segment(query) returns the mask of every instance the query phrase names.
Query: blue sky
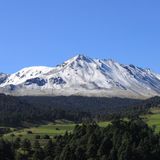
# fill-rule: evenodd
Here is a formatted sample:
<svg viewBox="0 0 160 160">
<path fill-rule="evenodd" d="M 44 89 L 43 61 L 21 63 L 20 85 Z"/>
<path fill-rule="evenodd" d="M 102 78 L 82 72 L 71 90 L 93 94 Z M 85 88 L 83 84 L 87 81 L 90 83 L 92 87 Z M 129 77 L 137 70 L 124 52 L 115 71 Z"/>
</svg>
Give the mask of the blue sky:
<svg viewBox="0 0 160 160">
<path fill-rule="evenodd" d="M 155 71 L 160 73 L 160 0 L 78 0 L 1 0 L 0 4 L 0 72 L 12 73 L 24 67 L 36 65 L 54 66 L 74 56 L 79 53 L 81 53 L 93 58 L 110 58 L 126 64 L 134 64 L 146 68 L 150 68 Z"/>
</svg>

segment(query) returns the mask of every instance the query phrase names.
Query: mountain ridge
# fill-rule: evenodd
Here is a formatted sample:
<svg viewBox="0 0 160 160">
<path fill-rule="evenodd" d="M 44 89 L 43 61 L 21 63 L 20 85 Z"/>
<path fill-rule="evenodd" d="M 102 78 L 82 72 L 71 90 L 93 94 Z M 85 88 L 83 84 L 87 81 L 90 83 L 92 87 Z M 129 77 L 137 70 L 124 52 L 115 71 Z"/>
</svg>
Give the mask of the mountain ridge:
<svg viewBox="0 0 160 160">
<path fill-rule="evenodd" d="M 37 66 L 28 67 L 24 68 L 17 72 L 9 75 L 5 74 L 0 74 L 0 92 L 13 95 L 53 95 L 51 96 L 60 95 L 79 95 L 86 96 L 113 97 L 146 98 L 155 96 L 160 94 L 160 74 L 155 73 L 148 69 L 144 69 L 133 65 L 127 65 L 121 64 L 111 59 L 93 59 L 80 54 L 76 56 L 55 67 Z"/>
</svg>

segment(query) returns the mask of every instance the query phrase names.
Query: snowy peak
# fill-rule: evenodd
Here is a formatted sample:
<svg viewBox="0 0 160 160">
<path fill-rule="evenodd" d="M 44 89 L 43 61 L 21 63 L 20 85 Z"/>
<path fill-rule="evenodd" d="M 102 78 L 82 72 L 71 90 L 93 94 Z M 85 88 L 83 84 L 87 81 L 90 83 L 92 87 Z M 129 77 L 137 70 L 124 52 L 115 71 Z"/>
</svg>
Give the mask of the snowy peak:
<svg viewBox="0 0 160 160">
<path fill-rule="evenodd" d="M 88 63 L 90 63 L 94 61 L 90 58 L 81 54 L 80 54 L 76 56 L 75 55 L 74 60 L 78 62 L 78 61 L 82 61 Z"/>
<path fill-rule="evenodd" d="M 76 55 L 76 56 L 71 59 L 73 59 L 78 61 L 79 60 L 84 60 L 84 61 L 88 59 L 91 59 L 87 57 L 82 54 L 80 54 Z"/>
<path fill-rule="evenodd" d="M 80 54 L 66 61 L 62 64 L 55 67 L 36 66 L 32 67 L 28 67 L 21 70 L 15 73 L 10 75 L 0 74 L 0 92 L 11 94 L 20 95 L 71 95 L 98 96 L 107 96 L 130 97 L 149 97 L 157 95 L 160 95 L 160 75 L 149 70 L 140 68 L 133 65 L 124 65 L 110 59 L 108 60 L 93 59 Z"/>
<path fill-rule="evenodd" d="M 24 82 L 28 79 L 38 77 L 40 77 L 48 72 L 53 69 L 53 68 L 41 66 L 36 66 L 32 67 L 28 67 L 21 70 L 15 73 L 10 75 L 7 79 L 4 84 L 1 84 L 4 86 L 10 84 L 16 85 L 20 84 Z"/>
<path fill-rule="evenodd" d="M 78 64 L 91 63 L 93 60 L 92 59 L 81 54 L 79 54 L 74 57 L 64 62 L 61 66 L 66 66 L 67 65 L 72 66 L 74 64 Z"/>
</svg>

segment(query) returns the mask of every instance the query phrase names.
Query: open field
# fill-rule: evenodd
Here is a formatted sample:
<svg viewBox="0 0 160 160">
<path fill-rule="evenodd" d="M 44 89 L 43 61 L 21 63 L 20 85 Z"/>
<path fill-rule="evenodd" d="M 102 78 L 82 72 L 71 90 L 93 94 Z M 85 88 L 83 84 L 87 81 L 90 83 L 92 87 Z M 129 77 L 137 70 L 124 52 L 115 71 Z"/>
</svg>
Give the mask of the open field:
<svg viewBox="0 0 160 160">
<path fill-rule="evenodd" d="M 109 120 L 108 122 L 106 121 L 102 121 L 104 122 L 100 122 L 97 124 L 101 127 L 105 127 L 109 125 L 110 124 Z"/>
<path fill-rule="evenodd" d="M 56 123 L 50 123 L 43 125 L 37 126 L 39 127 L 34 127 L 23 129 L 6 134 L 4 136 L 5 139 L 11 140 L 17 137 L 21 137 L 22 139 L 27 138 L 31 140 L 34 140 L 36 135 L 39 135 L 42 142 L 45 138 L 44 137 L 45 135 L 49 135 L 52 139 L 53 138 L 57 135 L 61 135 L 65 134 L 66 130 L 68 132 L 72 132 L 76 124 L 71 122 L 61 121 L 56 121 Z M 150 114 L 143 116 L 144 122 L 145 120 L 147 124 L 152 127 L 153 126 L 155 126 L 155 129 L 156 133 L 160 132 L 160 109 L 154 108 L 152 108 L 151 111 L 152 114 Z M 102 127 L 105 127 L 109 125 L 111 123 L 109 122 L 99 122 L 98 125 Z M 13 128 L 12 130 L 14 130 Z"/>
<path fill-rule="evenodd" d="M 9 133 L 4 135 L 4 139 L 5 138 L 10 140 L 17 137 L 21 137 L 22 139 L 27 138 L 31 140 L 34 140 L 36 135 L 38 135 L 42 138 L 40 139 L 44 139 L 45 134 L 46 135 L 48 135 L 53 138 L 55 138 L 53 137 L 57 135 L 61 135 L 65 134 L 66 131 L 71 132 L 74 128 L 76 124 L 71 122 L 60 122 L 60 121 L 56 123 L 50 123 L 45 125 L 41 125 L 37 127 L 34 127 L 20 130 Z M 109 123 L 110 122 L 101 122 L 98 124 L 102 127 L 106 127 Z M 14 133 L 14 137 L 13 135 Z"/>
<path fill-rule="evenodd" d="M 155 127 L 155 129 L 156 133 L 160 132 L 160 109 L 156 108 L 152 108 L 151 111 L 152 114 L 150 114 L 143 116 L 144 119 L 150 127 L 156 126 Z"/>
<path fill-rule="evenodd" d="M 4 134 L 4 138 L 9 139 L 11 139 L 15 137 L 27 138 L 31 140 L 35 139 L 35 136 L 38 135 L 39 135 L 42 140 L 45 135 L 50 135 L 48 136 L 54 137 L 56 135 L 63 135 L 67 130 L 68 132 L 72 131 L 75 126 L 75 124 L 71 123 L 64 123 L 60 124 L 48 123 L 50 124 L 42 125 L 41 125 L 37 127 L 30 128 L 24 129 L 9 133 L 5 135 Z M 13 137 L 12 135 L 14 134 L 15 136 Z"/>
</svg>

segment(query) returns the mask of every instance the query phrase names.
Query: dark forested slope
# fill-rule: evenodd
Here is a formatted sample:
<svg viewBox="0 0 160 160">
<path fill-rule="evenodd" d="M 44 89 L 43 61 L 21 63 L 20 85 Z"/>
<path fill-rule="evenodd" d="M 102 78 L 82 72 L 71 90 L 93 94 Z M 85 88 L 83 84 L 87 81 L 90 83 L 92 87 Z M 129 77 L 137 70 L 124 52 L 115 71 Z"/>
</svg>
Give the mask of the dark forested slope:
<svg viewBox="0 0 160 160">
<path fill-rule="evenodd" d="M 36 123 L 40 123 L 43 121 L 53 121 L 57 119 L 65 119 L 77 122 L 80 122 L 87 119 L 89 120 L 93 119 L 100 120 L 110 120 L 116 117 L 136 116 L 143 113 L 146 113 L 150 107 L 154 106 L 158 106 L 160 103 L 160 98 L 156 97 L 146 100 L 123 99 L 121 98 L 109 98 L 87 97 L 82 97 L 74 96 L 66 97 L 62 96 L 58 97 L 19 97 L 7 96 L 3 94 L 0 94 L 0 125 L 18 126 L 25 122 Z"/>
</svg>

